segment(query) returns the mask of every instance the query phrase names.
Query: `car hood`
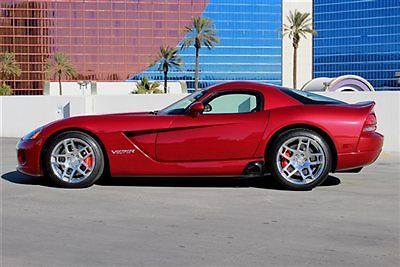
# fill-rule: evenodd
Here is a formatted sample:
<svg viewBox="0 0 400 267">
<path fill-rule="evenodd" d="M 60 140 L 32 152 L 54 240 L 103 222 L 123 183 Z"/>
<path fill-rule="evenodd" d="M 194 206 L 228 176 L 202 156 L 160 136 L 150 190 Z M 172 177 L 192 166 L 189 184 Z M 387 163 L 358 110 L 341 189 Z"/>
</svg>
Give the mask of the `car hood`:
<svg viewBox="0 0 400 267">
<path fill-rule="evenodd" d="M 56 121 L 49 124 L 45 125 L 43 131 L 48 134 L 52 134 L 54 132 L 71 129 L 79 130 L 80 129 L 92 132 L 93 133 L 127 132 L 134 131 L 147 131 L 162 128 L 168 128 L 173 120 L 174 116 L 163 115 L 159 115 L 149 112 L 135 112 L 133 113 L 105 114 L 103 115 L 89 115 L 72 117 Z"/>
</svg>

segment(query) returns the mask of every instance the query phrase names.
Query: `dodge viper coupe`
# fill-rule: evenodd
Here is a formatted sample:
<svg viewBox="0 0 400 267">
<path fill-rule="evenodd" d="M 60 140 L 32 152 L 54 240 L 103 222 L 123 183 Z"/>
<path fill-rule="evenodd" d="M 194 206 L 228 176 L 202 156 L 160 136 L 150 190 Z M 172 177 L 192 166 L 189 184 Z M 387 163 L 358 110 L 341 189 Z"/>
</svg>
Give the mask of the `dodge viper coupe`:
<svg viewBox="0 0 400 267">
<path fill-rule="evenodd" d="M 249 177 L 270 174 L 285 188 L 296 190 L 308 190 L 322 183 L 330 172 L 359 172 L 363 166 L 373 163 L 380 153 L 383 143 L 383 136 L 376 132 L 376 117 L 373 110 L 374 102 L 349 104 L 312 93 L 252 82 L 227 82 L 189 95 L 160 111 L 73 117 L 53 122 L 24 136 L 17 145 L 18 164 L 17 170 L 28 175 L 45 175 L 58 185 L 64 187 L 86 187 L 92 185 L 104 174 L 111 176 L 144 177 L 174 176 Z"/>
</svg>

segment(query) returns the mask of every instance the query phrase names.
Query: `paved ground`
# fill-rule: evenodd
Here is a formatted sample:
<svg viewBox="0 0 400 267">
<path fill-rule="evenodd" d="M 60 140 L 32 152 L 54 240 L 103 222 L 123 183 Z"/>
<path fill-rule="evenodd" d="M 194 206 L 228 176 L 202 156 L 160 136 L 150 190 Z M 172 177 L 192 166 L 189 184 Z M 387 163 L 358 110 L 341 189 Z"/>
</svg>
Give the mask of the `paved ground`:
<svg viewBox="0 0 400 267">
<path fill-rule="evenodd" d="M 130 178 L 118 179 L 86 189 L 70 190 L 49 187 L 39 178 L 32 178 L 14 172 L 16 139 L 1 139 L 1 188 L 2 192 L 1 259 L 2 266 L 187 266 L 380 266 L 396 266 L 400 265 L 399 246 L 399 194 L 399 166 L 398 154 L 384 153 L 376 164 L 363 170 L 360 174 L 336 174 L 330 177 L 327 183 L 310 192 L 294 192 L 278 190 L 273 183 L 260 179 L 246 180 L 222 179 L 144 179 Z"/>
</svg>

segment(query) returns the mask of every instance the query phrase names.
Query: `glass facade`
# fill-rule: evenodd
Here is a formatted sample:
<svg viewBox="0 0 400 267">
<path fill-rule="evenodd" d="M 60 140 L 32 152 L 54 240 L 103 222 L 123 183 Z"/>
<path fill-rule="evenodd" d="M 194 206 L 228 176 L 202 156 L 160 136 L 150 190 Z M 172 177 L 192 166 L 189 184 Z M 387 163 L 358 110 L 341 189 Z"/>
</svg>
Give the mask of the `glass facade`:
<svg viewBox="0 0 400 267">
<path fill-rule="evenodd" d="M 400 0 L 314 0 L 314 27 L 317 32 L 313 44 L 314 57 L 313 62 L 313 77 L 336 77 L 341 75 L 352 74 L 358 75 L 369 80 L 376 90 L 400 90 L 399 78 L 394 75 L 400 71 Z"/>
<path fill-rule="evenodd" d="M 282 38 L 279 29 L 282 23 L 282 0 L 57 0 L 0 0 L 0 53 L 14 52 L 23 72 L 20 77 L 8 77 L 7 83 L 14 89 L 14 94 L 42 94 L 45 78 L 44 72 L 46 59 L 57 51 L 68 55 L 80 74 L 75 80 L 118 81 L 137 79 L 145 75 L 152 80 L 163 80 L 163 75 L 156 66 L 150 67 L 161 45 L 179 48 L 185 37 L 184 28 L 191 25 L 191 17 L 203 15 L 212 19 L 216 27 L 220 42 L 214 49 L 200 48 L 200 88 L 218 82 L 233 80 L 256 80 L 280 85 L 282 81 Z M 400 90 L 399 78 L 394 75 L 400 72 L 400 0 L 313 0 L 314 26 L 318 33 L 313 40 L 313 77 L 335 77 L 347 74 L 356 74 L 369 80 L 377 90 Z M 194 88 L 195 50 L 191 47 L 180 52 L 185 64 L 182 70 L 170 69 L 169 80 L 185 80 L 189 88 Z"/>
<path fill-rule="evenodd" d="M 200 49 L 199 87 L 205 87 L 213 83 L 231 80 L 252 80 L 271 83 L 280 85 L 282 77 L 282 38 L 279 30 L 282 24 L 282 0 L 276 0 L 262 1 L 258 0 L 210 0 L 207 5 L 202 15 L 209 18 L 214 22 L 220 42 L 214 49 L 210 50 L 204 47 Z M 168 76 L 169 80 L 186 80 L 189 89 L 194 88 L 195 52 L 194 46 L 180 52 L 185 64 L 182 70 L 170 70 Z M 133 77 L 137 79 L 144 75 L 154 80 L 163 80 L 163 74 L 158 70 L 156 65 Z M 182 41 L 176 46 L 180 48 Z"/>
<path fill-rule="evenodd" d="M 185 26 L 189 25 L 193 16 L 199 16 L 207 5 L 208 0 L 60 0 L 56 1 L 46 0 L 0 0 L 0 53 L 11 52 L 16 53 L 16 59 L 22 70 L 21 77 L 9 77 L 7 82 L 14 89 L 14 94 L 42 94 L 45 78 L 44 74 L 45 62 L 48 57 L 58 51 L 68 55 L 79 73 L 78 79 L 105 81 L 125 80 L 146 69 L 158 51 L 160 45 L 176 46 L 184 36 L 183 30 Z"/>
</svg>

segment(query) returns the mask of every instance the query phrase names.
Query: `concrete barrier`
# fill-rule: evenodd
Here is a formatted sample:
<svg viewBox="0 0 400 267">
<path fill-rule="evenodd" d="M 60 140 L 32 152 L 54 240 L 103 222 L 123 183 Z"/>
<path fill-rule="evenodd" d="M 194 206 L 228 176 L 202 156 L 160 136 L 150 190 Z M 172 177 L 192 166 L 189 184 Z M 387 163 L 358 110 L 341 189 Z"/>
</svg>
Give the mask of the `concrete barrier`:
<svg viewBox="0 0 400 267">
<path fill-rule="evenodd" d="M 103 96 L 0 96 L 0 108 L 1 112 L 0 129 L 0 137 L 21 137 L 30 131 L 40 126 L 56 120 L 64 118 L 63 107 L 69 104 L 70 116 L 116 113 L 146 111 L 158 110 L 182 98 L 184 95 L 173 94 L 169 95 L 125 95 Z"/>
<path fill-rule="evenodd" d="M 64 107 L 69 105 L 69 116 L 115 113 L 145 111 L 158 110 L 176 101 L 184 96 L 183 94 L 169 94 L 167 95 L 115 95 L 75 96 L 4 96 L 0 97 L 0 136 L 5 137 L 20 137 L 37 127 L 52 121 L 60 119 L 68 115 Z M 358 93 L 350 92 L 349 93 L 339 92 L 320 93 L 320 94 L 339 99 L 351 103 L 355 103 L 361 101 L 372 100 L 376 102 L 375 110 L 378 120 L 378 131 L 385 135 L 384 151 L 400 151 L 399 132 L 400 134 L 400 92 L 386 92 L 362 92 Z"/>
<path fill-rule="evenodd" d="M 126 112 L 133 112 L 150 111 L 159 110 L 176 101 L 180 99 L 186 95 L 180 94 L 154 94 L 148 95 L 141 94 L 137 95 L 131 95 L 125 96 L 117 95 L 111 96 L 101 95 L 93 96 L 92 98 L 93 104 L 92 108 L 93 114 L 121 113 Z"/>
</svg>

